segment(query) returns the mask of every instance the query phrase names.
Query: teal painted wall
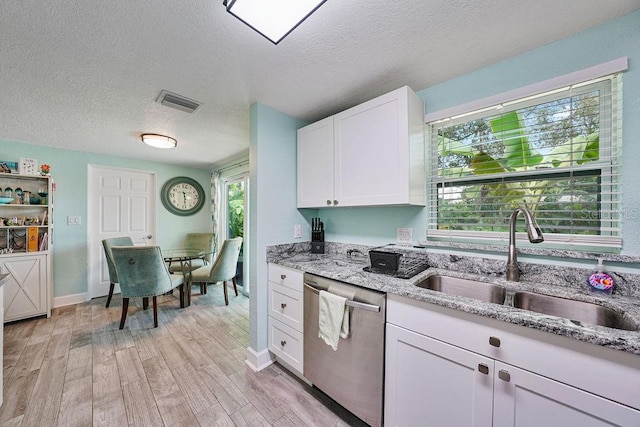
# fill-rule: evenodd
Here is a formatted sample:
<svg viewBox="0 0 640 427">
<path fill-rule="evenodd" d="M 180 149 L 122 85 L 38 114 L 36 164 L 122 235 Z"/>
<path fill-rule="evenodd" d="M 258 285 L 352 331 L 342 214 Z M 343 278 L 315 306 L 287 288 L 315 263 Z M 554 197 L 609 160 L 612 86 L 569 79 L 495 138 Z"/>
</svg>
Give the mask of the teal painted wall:
<svg viewBox="0 0 640 427">
<path fill-rule="evenodd" d="M 418 95 L 425 101 L 427 112 L 432 112 L 480 99 L 562 75 L 625 56 L 629 57 L 629 70 L 623 74 L 623 149 L 622 179 L 623 209 L 629 214 L 623 224 L 623 253 L 636 255 L 640 254 L 640 218 L 631 214 L 640 211 L 640 194 L 636 184 L 640 179 L 640 170 L 635 163 L 640 159 L 640 42 L 640 12 L 635 12 L 576 35 L 420 91 Z M 427 210 L 413 207 L 379 207 L 374 208 L 329 208 L 316 211 L 326 224 L 328 240 L 349 243 L 382 244 L 396 241 L 395 227 L 413 227 L 414 241 L 426 239 Z"/>
<path fill-rule="evenodd" d="M 296 208 L 296 151 L 297 129 L 306 124 L 262 104 L 253 104 L 250 109 L 251 138 L 250 143 L 249 239 L 250 251 L 250 346 L 254 351 L 259 352 L 267 348 L 268 279 L 266 257 L 266 247 L 272 245 L 293 242 L 293 224 L 308 224 L 308 220 Z M 308 228 L 305 232 L 310 236 Z"/>
<path fill-rule="evenodd" d="M 54 290 L 52 296 L 57 297 L 86 293 L 88 289 L 87 230 L 87 169 L 89 164 L 142 170 L 156 173 L 157 183 L 156 205 L 157 209 L 157 243 L 162 247 L 177 247 L 186 232 L 211 231 L 210 189 L 210 175 L 209 171 L 136 160 L 113 156 L 109 156 L 45 147 L 5 140 L 0 140 L 0 160 L 17 160 L 21 157 L 36 158 L 40 164 L 47 163 L 51 165 L 51 173 L 56 184 L 54 216 L 53 277 Z M 201 211 L 190 217 L 179 217 L 170 213 L 162 206 L 159 195 L 159 190 L 166 180 L 176 176 L 188 176 L 198 181 L 203 187 L 207 196 L 207 202 Z M 81 216 L 82 225 L 66 225 L 67 216 Z"/>
</svg>

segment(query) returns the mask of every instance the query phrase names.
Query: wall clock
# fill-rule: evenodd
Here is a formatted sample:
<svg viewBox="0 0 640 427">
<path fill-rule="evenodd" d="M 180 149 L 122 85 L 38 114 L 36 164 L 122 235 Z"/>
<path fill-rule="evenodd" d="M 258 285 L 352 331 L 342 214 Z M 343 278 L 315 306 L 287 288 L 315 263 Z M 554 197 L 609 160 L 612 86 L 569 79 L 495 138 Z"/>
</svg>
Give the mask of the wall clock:
<svg viewBox="0 0 640 427">
<path fill-rule="evenodd" d="M 196 181 L 187 177 L 176 177 L 167 181 L 163 186 L 161 192 L 161 201 L 167 210 L 177 215 L 183 216 L 192 215 L 199 211 L 203 206 L 205 202 L 205 194 L 201 185 Z"/>
</svg>

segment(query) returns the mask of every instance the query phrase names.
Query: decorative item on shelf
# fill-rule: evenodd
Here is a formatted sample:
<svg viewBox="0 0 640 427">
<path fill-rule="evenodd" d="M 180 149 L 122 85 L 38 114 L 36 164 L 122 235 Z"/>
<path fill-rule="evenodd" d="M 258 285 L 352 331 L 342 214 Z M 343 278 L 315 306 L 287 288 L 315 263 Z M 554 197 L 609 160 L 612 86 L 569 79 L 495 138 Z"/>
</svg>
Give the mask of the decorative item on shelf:
<svg viewBox="0 0 640 427">
<path fill-rule="evenodd" d="M 32 175 L 38 175 L 37 167 L 37 163 L 39 162 L 35 159 L 27 158 L 20 158 L 18 170 L 19 174 Z"/>
<path fill-rule="evenodd" d="M 8 204 L 12 202 L 13 201 L 13 197 L 0 197 L 0 204 Z"/>
<path fill-rule="evenodd" d="M 0 160 L 0 173 L 18 173 L 18 163 L 19 162 L 11 161 Z"/>
<path fill-rule="evenodd" d="M 23 190 L 19 187 L 17 187 L 14 192 L 15 198 L 15 203 L 18 204 L 23 204 Z"/>
<path fill-rule="evenodd" d="M 40 197 L 40 203 L 44 205 L 48 204 L 47 203 L 48 189 L 46 186 L 40 186 L 38 190 L 38 194 Z"/>
<path fill-rule="evenodd" d="M 41 174 L 41 175 L 46 176 L 50 175 L 50 165 L 45 163 L 40 166 Z"/>
</svg>

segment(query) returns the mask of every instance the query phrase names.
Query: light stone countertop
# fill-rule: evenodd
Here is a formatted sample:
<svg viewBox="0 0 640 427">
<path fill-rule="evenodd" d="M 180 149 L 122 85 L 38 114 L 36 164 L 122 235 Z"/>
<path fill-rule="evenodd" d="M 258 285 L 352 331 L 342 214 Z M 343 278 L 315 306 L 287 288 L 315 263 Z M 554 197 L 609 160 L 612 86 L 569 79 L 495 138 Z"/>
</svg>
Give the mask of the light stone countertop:
<svg viewBox="0 0 640 427">
<path fill-rule="evenodd" d="M 335 244 L 327 243 L 327 254 L 311 254 L 306 243 L 271 246 L 267 248 L 267 261 L 273 263 L 370 289 L 401 296 L 473 314 L 532 328 L 613 349 L 640 355 L 640 332 L 621 330 L 582 323 L 576 324 L 566 319 L 516 308 L 509 305 L 514 291 L 528 291 L 599 304 L 624 313 L 628 320 L 640 328 L 640 300 L 637 296 L 637 278 L 628 276 L 619 279 L 627 281 L 621 289 L 625 295 L 599 296 L 588 291 L 585 283 L 581 288 L 574 285 L 578 277 L 583 284 L 587 270 L 553 266 L 520 264 L 522 272 L 521 282 L 508 282 L 502 277 L 506 260 L 490 260 L 481 258 L 444 255 L 430 253 L 428 249 L 412 253 L 412 256 L 426 256 L 431 267 L 410 279 L 400 279 L 385 275 L 366 272 L 362 269 L 370 264 L 366 247 L 357 245 Z M 508 294 L 505 306 L 424 289 L 414 285 L 433 274 L 439 274 L 501 285 L 507 289 Z M 358 248 L 365 256 L 357 254 L 351 257 L 346 255 L 346 248 Z M 546 283 L 544 278 L 553 280 L 554 284 Z"/>
</svg>

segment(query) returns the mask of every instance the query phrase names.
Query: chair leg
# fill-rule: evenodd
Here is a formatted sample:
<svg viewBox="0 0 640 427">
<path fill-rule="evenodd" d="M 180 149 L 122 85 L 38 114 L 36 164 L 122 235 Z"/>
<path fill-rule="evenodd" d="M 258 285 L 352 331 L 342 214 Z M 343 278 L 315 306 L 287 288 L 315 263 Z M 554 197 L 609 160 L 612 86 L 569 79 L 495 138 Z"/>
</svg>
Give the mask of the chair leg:
<svg viewBox="0 0 640 427">
<path fill-rule="evenodd" d="M 235 293 L 236 296 L 238 296 L 237 283 L 237 281 L 235 275 L 232 279 L 233 286 Z"/>
<path fill-rule="evenodd" d="M 143 297 L 143 310 L 146 310 L 148 308 L 149 302 L 149 298 L 147 297 Z"/>
<path fill-rule="evenodd" d="M 200 293 L 202 294 L 206 294 L 207 289 L 206 284 L 206 283 L 202 282 L 204 283 L 200 283 Z"/>
<path fill-rule="evenodd" d="M 224 296 L 225 300 L 225 305 L 228 305 L 229 303 L 228 298 L 227 281 L 223 281 Z"/>
<path fill-rule="evenodd" d="M 157 297 L 155 296 L 152 297 L 153 307 L 154 324 L 154 328 L 157 328 L 158 326 L 158 322 L 157 303 Z"/>
<path fill-rule="evenodd" d="M 108 308 L 110 304 L 113 295 L 115 284 L 116 283 L 111 282 L 110 284 L 110 288 L 108 296 L 105 307 Z"/>
<path fill-rule="evenodd" d="M 181 284 L 179 287 L 180 301 L 180 307 L 183 308 L 185 307 L 185 297 L 184 288 L 184 284 Z"/>
<path fill-rule="evenodd" d="M 123 298 L 122 301 L 122 310 L 121 321 L 119 327 L 119 329 L 123 329 L 127 315 L 128 308 L 129 302 L 129 298 Z"/>
</svg>

